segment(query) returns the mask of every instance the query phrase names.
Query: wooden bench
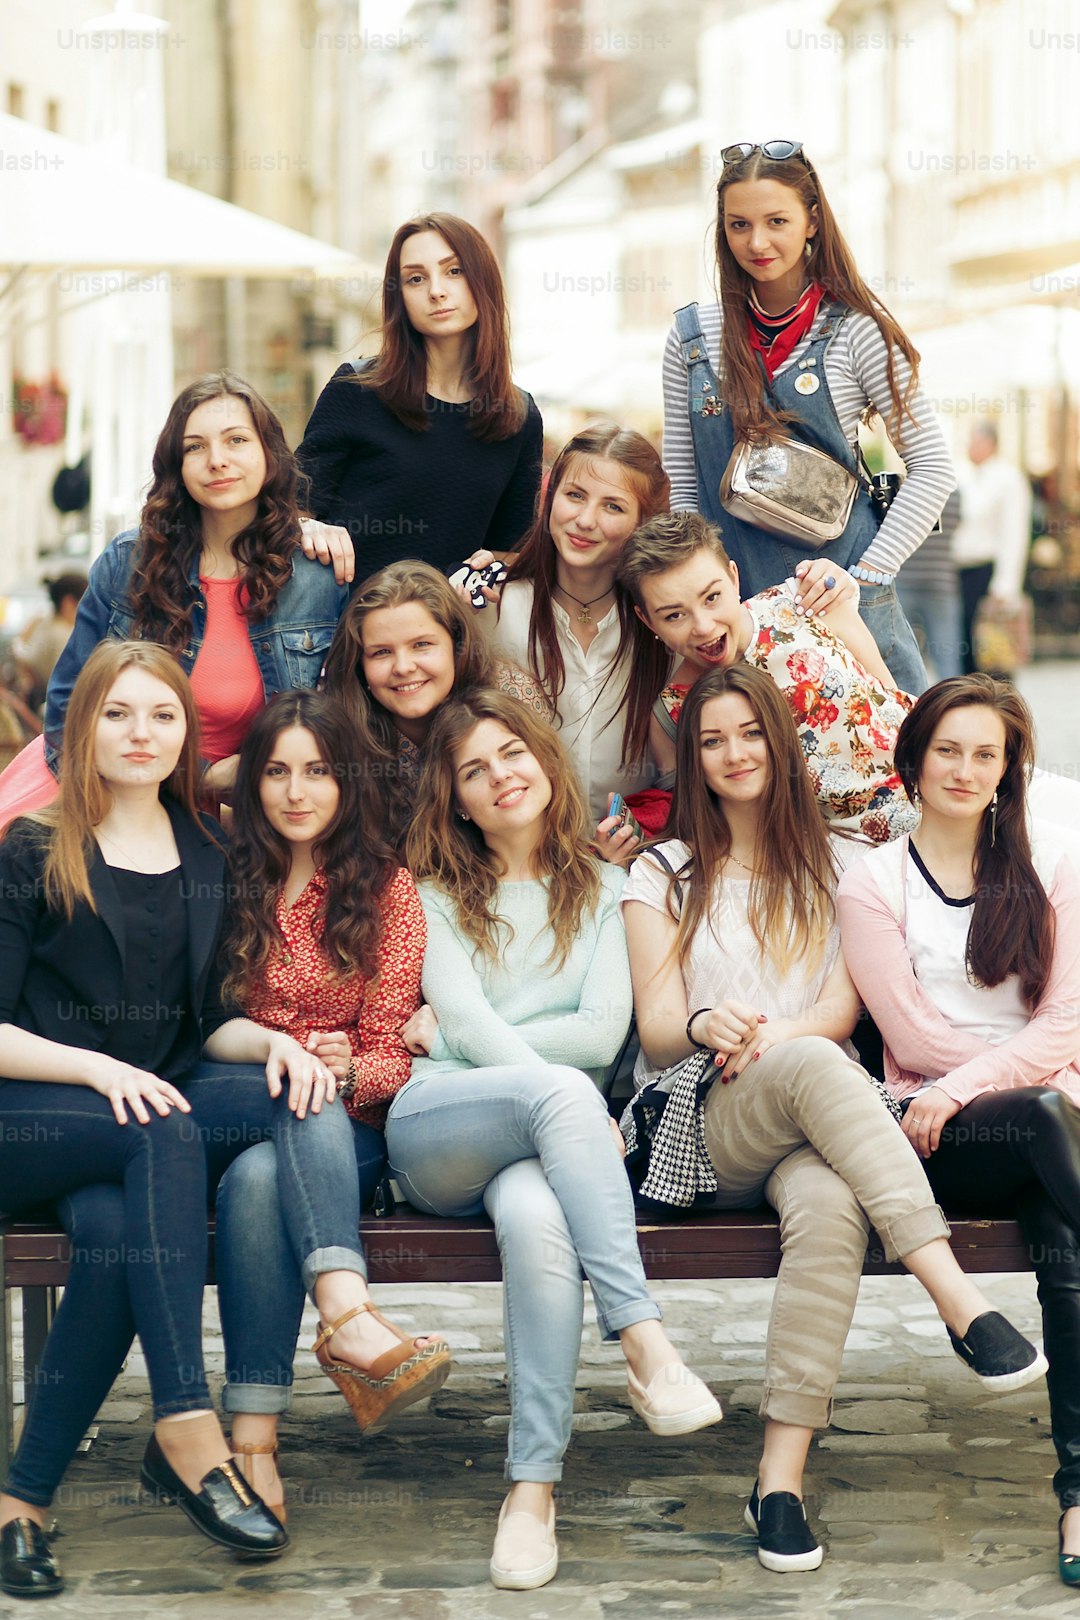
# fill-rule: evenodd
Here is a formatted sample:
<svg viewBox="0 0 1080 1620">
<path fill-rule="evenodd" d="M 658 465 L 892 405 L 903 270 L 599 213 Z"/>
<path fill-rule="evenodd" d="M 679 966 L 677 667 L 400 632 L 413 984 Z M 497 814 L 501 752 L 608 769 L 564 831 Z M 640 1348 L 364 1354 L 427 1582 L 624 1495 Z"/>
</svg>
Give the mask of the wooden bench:
<svg viewBox="0 0 1080 1620">
<path fill-rule="evenodd" d="M 764 1205 L 760 1209 L 654 1218 L 638 1216 L 639 1245 L 648 1277 L 658 1280 L 698 1280 L 764 1278 L 777 1275 L 780 1257 L 777 1217 Z M 6 1466 L 15 1442 L 13 1289 L 22 1290 L 22 1356 L 26 1388 L 32 1383 L 55 1307 L 56 1291 L 66 1281 L 69 1242 L 55 1222 L 8 1222 L 0 1222 L 0 1273 L 3 1279 L 3 1305 L 0 1320 L 0 1465 Z M 485 1218 L 441 1219 L 400 1212 L 386 1218 L 365 1217 L 360 1225 L 372 1283 L 498 1282 L 502 1275 L 493 1228 Z M 952 1246 L 962 1267 L 969 1272 L 1013 1272 L 1031 1269 L 1027 1247 L 1014 1220 L 952 1220 Z M 886 1264 L 880 1240 L 872 1232 L 864 1271 L 869 1275 L 901 1272 L 902 1267 Z M 213 1224 L 211 1220 L 211 1268 L 209 1281 L 213 1281 Z"/>
</svg>

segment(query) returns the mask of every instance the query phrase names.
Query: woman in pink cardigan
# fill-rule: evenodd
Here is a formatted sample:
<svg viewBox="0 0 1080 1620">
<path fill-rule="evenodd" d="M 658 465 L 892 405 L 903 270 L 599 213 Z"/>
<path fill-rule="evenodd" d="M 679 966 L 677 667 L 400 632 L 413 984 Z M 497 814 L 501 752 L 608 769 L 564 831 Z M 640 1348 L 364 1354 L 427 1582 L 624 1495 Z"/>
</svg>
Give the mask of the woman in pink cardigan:
<svg viewBox="0 0 1080 1620">
<path fill-rule="evenodd" d="M 952 1210 L 1013 1214 L 1021 1224 L 1038 1280 L 1047 1356 L 1052 1432 L 1060 1464 L 1053 1484 L 1061 1505 L 1059 1571 L 1066 1585 L 1080 1585 L 1080 1164 L 1080 881 L 1068 856 L 1054 841 L 1055 829 L 1036 822 L 1029 836 L 1025 789 L 1035 753 L 1030 711 L 1011 687 L 981 674 L 942 681 L 921 698 L 900 729 L 894 759 L 908 795 L 923 817 L 917 833 L 875 849 L 843 875 L 838 900 L 844 952 L 852 977 L 884 1039 L 887 1084 L 905 1108 L 903 1128 L 923 1160 L 935 1194 Z"/>
</svg>

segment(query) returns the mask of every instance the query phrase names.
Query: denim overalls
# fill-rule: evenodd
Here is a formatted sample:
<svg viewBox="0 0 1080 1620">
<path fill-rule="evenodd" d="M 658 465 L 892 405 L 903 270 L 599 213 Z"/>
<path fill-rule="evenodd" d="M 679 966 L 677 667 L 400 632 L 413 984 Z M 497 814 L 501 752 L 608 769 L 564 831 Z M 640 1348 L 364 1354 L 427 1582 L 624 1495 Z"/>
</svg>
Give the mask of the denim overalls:
<svg viewBox="0 0 1080 1620">
<path fill-rule="evenodd" d="M 674 312 L 688 378 L 688 398 L 698 484 L 698 511 L 720 528 L 726 550 L 738 566 L 743 599 L 784 581 L 802 561 L 822 557 L 845 568 L 858 562 L 877 534 L 878 516 L 864 488 L 857 493 L 848 524 L 840 538 L 812 551 L 730 515 L 719 505 L 719 486 L 735 444 L 730 415 L 722 403 L 720 386 L 707 355 L 696 302 Z M 772 403 L 798 417 L 786 429 L 833 458 L 857 477 L 860 470 L 854 447 L 846 441 L 831 398 L 824 366 L 825 354 L 848 312 L 844 306 L 830 304 L 822 327 L 797 365 L 788 368 L 768 385 Z M 899 605 L 894 584 L 861 586 L 860 612 L 899 688 L 917 695 L 926 689 L 928 681 L 915 638 Z M 816 377 L 820 387 L 809 393 L 799 393 L 794 384 L 809 372 Z"/>
</svg>

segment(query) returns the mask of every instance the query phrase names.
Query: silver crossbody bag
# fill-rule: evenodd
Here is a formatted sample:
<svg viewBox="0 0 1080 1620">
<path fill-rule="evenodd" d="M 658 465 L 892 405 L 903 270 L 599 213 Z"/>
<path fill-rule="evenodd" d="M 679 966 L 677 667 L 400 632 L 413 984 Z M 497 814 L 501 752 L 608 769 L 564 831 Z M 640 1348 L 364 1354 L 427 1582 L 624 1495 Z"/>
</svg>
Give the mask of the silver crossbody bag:
<svg viewBox="0 0 1080 1620">
<path fill-rule="evenodd" d="M 846 528 L 861 481 L 826 453 L 785 434 L 768 443 L 739 442 L 733 449 L 719 486 L 720 504 L 733 516 L 809 549 L 818 548 L 840 537 Z"/>
</svg>

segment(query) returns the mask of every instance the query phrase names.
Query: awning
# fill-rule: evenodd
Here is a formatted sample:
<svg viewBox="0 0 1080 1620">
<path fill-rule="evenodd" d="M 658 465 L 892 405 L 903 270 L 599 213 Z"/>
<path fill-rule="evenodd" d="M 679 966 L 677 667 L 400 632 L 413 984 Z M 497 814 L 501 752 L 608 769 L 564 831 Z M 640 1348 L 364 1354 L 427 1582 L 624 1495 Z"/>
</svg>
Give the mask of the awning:
<svg viewBox="0 0 1080 1620">
<path fill-rule="evenodd" d="M 163 269 L 194 275 L 326 279 L 344 297 L 367 298 L 381 281 L 381 272 L 334 246 L 179 183 L 121 163 L 98 151 L 11 116 L 0 114 L 0 265 L 12 269 L 121 272 L 136 275 Z"/>
</svg>

